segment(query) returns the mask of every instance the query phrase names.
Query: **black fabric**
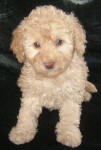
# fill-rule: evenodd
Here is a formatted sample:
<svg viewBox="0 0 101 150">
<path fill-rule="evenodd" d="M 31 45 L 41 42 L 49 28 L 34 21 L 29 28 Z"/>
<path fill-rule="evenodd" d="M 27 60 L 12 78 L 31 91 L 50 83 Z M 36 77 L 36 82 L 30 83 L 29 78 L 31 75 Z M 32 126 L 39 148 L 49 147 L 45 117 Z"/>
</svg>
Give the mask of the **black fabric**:
<svg viewBox="0 0 101 150">
<path fill-rule="evenodd" d="M 79 147 L 74 149 L 81 150 L 101 150 L 101 16 L 101 0 L 95 0 L 89 4 L 81 5 L 76 5 L 72 3 L 67 0 L 67 2 L 62 0 L 5 0 L 1 0 L 0 3 L 0 150 L 68 150 L 73 149 L 56 142 L 56 136 L 54 132 L 54 129 L 57 122 L 59 120 L 58 111 L 55 110 L 51 112 L 43 107 L 43 112 L 39 118 L 39 131 L 35 138 L 32 142 L 22 145 L 17 146 L 17 145 L 11 143 L 8 139 L 8 134 L 12 126 L 16 124 L 18 112 L 20 105 L 20 101 L 19 99 L 21 95 L 20 89 L 17 87 L 16 82 L 19 75 L 20 71 L 22 65 L 18 63 L 16 59 L 12 53 L 9 49 L 11 40 L 11 34 L 13 30 L 19 23 L 31 10 L 37 6 L 43 5 L 47 5 L 51 4 L 57 7 L 63 9 L 67 13 L 73 11 L 83 25 L 85 29 L 87 34 L 87 38 L 88 42 L 85 57 L 86 61 L 87 60 L 90 72 L 89 75 L 89 80 L 95 84 L 98 89 L 98 93 L 93 95 L 91 101 L 87 103 L 83 103 L 82 107 L 82 111 L 80 128 L 83 135 L 83 139 L 82 143 Z"/>
</svg>

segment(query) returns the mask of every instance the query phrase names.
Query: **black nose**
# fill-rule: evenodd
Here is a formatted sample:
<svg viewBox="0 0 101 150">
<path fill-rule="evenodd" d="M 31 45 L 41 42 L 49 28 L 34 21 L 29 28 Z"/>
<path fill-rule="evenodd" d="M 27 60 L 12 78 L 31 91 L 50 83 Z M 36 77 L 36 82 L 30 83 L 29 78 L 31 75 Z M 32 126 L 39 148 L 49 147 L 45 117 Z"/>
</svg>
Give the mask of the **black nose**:
<svg viewBox="0 0 101 150">
<path fill-rule="evenodd" d="M 44 63 L 45 67 L 48 69 L 52 69 L 54 66 L 55 62 L 51 62 L 53 61 Z"/>
</svg>

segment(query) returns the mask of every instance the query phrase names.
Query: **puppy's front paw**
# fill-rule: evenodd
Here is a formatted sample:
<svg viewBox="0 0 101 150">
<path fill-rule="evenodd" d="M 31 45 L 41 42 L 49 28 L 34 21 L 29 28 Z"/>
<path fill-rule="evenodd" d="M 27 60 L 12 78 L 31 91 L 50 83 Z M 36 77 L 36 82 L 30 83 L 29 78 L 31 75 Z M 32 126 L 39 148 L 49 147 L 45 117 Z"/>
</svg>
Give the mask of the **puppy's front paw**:
<svg viewBox="0 0 101 150">
<path fill-rule="evenodd" d="M 16 144 L 19 145 L 19 144 L 23 144 L 27 142 L 29 142 L 34 138 L 35 134 L 36 133 L 32 130 L 27 130 L 15 127 L 14 126 L 10 132 L 9 137 L 10 141 L 11 141 Z"/>
<path fill-rule="evenodd" d="M 57 141 L 65 145 L 72 147 L 77 147 L 81 144 L 81 140 L 82 136 L 80 130 L 79 129 L 75 127 L 76 128 L 71 128 L 73 129 L 65 131 L 58 133 L 57 134 Z"/>
</svg>

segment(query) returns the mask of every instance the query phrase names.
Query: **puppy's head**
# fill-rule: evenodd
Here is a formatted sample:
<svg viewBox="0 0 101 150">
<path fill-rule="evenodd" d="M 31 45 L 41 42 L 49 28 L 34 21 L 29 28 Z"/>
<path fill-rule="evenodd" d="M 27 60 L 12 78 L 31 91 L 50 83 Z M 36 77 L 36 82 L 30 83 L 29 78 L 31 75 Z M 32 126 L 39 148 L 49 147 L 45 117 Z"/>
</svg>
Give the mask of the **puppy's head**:
<svg viewBox="0 0 101 150">
<path fill-rule="evenodd" d="M 85 45 L 86 41 L 85 37 L 85 33 L 82 27 L 76 18 L 73 14 L 67 15 L 61 10 L 59 10 L 52 6 L 42 6 L 44 7 L 39 7 L 32 11 L 29 15 L 29 16 L 24 19 L 18 27 L 14 30 L 13 35 L 13 39 L 11 44 L 11 48 L 16 56 L 19 62 L 21 63 L 25 61 L 29 61 L 36 73 L 41 74 L 45 76 L 50 77 L 56 76 L 60 74 L 66 70 L 72 59 L 74 51 L 75 51 L 81 58 L 84 53 L 85 49 Z"/>
</svg>

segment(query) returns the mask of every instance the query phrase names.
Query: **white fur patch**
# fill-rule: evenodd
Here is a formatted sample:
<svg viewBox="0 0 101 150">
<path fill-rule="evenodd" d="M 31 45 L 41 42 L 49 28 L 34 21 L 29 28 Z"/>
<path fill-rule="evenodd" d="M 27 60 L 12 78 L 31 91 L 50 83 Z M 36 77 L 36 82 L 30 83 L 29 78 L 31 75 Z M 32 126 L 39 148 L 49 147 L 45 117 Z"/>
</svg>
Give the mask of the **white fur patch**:
<svg viewBox="0 0 101 150">
<path fill-rule="evenodd" d="M 73 51 L 73 45 L 71 41 L 70 42 L 69 38 L 66 38 L 65 44 L 64 42 L 63 45 L 57 48 L 57 50 L 58 50 L 64 54 L 65 55 L 69 53 L 67 52 L 72 53 Z"/>
<path fill-rule="evenodd" d="M 34 58 L 34 57 L 38 52 L 38 50 L 35 50 L 34 45 L 34 39 L 30 37 L 27 37 L 25 43 L 25 55 L 29 58 Z"/>
</svg>

